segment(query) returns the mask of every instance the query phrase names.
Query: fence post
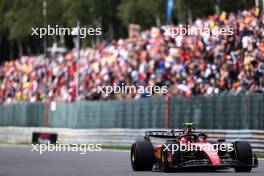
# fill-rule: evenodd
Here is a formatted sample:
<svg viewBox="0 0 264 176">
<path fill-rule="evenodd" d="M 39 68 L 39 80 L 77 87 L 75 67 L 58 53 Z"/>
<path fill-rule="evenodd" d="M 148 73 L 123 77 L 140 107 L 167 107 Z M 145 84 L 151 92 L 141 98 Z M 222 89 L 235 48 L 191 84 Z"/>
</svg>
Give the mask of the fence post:
<svg viewBox="0 0 264 176">
<path fill-rule="evenodd" d="M 48 126 L 49 121 L 48 123 L 49 119 L 48 121 L 49 108 L 49 104 L 50 104 L 48 100 L 46 100 L 44 104 L 44 127 L 48 127 Z"/>
<path fill-rule="evenodd" d="M 168 128 L 169 130 L 170 126 L 170 108 L 171 96 L 169 95 L 168 94 L 165 98 L 165 104 L 166 102 L 165 108 L 166 106 L 165 122 L 165 128 Z"/>
</svg>

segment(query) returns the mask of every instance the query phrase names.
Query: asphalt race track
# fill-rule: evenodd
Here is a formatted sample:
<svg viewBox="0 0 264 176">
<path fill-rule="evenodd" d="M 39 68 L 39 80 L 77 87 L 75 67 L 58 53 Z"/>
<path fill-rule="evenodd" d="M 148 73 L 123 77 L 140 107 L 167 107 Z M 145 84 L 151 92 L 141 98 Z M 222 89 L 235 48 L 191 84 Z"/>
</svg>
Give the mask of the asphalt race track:
<svg viewBox="0 0 264 176">
<path fill-rule="evenodd" d="M 264 161 L 259 161 L 259 167 L 252 170 L 252 173 L 235 173 L 232 169 L 213 172 L 184 172 L 172 173 L 150 172 L 133 172 L 130 167 L 129 152 L 125 151 L 107 150 L 99 152 L 88 152 L 84 155 L 81 155 L 80 152 L 47 152 L 41 155 L 36 152 L 32 152 L 30 146 L 20 146 L 0 145 L 0 176 L 166 176 L 164 175 L 203 176 L 211 175 L 216 176 L 227 176 L 234 175 L 238 176 L 242 175 L 259 176 L 264 176 Z"/>
</svg>

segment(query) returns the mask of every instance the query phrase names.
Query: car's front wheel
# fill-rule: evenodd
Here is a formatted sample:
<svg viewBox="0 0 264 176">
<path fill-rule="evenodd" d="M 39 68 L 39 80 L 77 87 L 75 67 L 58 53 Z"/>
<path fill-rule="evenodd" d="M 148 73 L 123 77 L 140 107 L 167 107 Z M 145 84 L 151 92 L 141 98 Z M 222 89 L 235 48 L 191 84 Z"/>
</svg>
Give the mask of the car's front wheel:
<svg viewBox="0 0 264 176">
<path fill-rule="evenodd" d="M 252 156 L 253 158 L 252 149 L 250 143 L 246 141 L 239 141 L 234 143 L 234 148 L 236 155 L 236 159 L 242 163 L 243 164 L 245 164 L 245 166 L 238 166 L 234 167 L 235 171 L 238 172 L 250 172 L 252 168 L 253 167 L 249 165 L 252 165 Z"/>
</svg>

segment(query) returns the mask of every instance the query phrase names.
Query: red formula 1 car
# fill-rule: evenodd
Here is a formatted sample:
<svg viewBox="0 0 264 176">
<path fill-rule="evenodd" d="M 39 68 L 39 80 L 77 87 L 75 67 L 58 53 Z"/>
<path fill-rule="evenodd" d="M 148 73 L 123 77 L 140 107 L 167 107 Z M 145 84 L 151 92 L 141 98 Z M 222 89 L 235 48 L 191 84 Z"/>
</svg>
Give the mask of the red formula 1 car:
<svg viewBox="0 0 264 176">
<path fill-rule="evenodd" d="M 199 169 L 203 168 L 216 170 L 219 169 L 233 168 L 237 172 L 250 172 L 252 168 L 258 166 L 258 161 L 255 153 L 253 153 L 249 142 L 243 141 L 238 141 L 228 144 L 224 139 L 220 139 L 217 141 L 209 141 L 206 134 L 194 132 L 193 123 L 185 123 L 185 129 L 181 131 L 177 131 L 173 130 L 169 131 L 147 131 L 145 134 L 144 140 L 135 142 L 131 148 L 131 165 L 134 171 L 148 171 L 152 170 L 163 171 L 168 171 L 172 169 L 188 168 Z M 150 139 L 152 137 L 166 139 L 164 143 L 156 145 L 154 145 Z"/>
</svg>

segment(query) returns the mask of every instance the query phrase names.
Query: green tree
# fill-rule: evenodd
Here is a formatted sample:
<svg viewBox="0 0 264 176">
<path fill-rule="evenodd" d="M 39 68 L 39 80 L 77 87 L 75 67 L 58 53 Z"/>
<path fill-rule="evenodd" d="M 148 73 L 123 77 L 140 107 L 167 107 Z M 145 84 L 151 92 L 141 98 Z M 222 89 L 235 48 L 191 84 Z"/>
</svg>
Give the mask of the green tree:
<svg viewBox="0 0 264 176">
<path fill-rule="evenodd" d="M 42 20 L 41 19 L 41 1 L 37 1 L 33 3 L 29 0 L 22 0 L 24 1 L 16 0 L 13 0 L 9 1 L 4 1 L 3 4 L 4 5 L 8 4 L 8 8 L 6 12 L 4 13 L 3 18 L 3 26 L 7 28 L 8 30 L 8 38 L 11 42 L 12 43 L 16 43 L 18 46 L 19 50 L 19 54 L 22 55 L 23 54 L 22 41 L 32 33 L 31 28 L 39 25 Z"/>
<path fill-rule="evenodd" d="M 108 33 L 112 38 L 114 34 L 110 34 L 111 32 L 118 31 L 118 24 L 120 24 L 120 22 L 117 16 L 116 17 L 117 11 L 116 7 L 119 3 L 119 0 L 110 0 L 98 1 L 100 2 L 93 0 L 65 0 L 64 3 L 65 10 L 64 14 L 64 18 L 67 25 L 68 26 L 72 27 L 76 26 L 78 20 L 80 21 L 81 25 L 81 27 L 87 27 L 85 28 L 94 27 L 101 27 L 103 30 L 104 37 L 108 37 L 107 36 Z M 95 38 L 93 37 L 89 37 L 84 40 L 84 44 L 88 44 L 86 43 L 90 41 Z"/>
<path fill-rule="evenodd" d="M 165 17 L 166 2 L 164 5 L 165 1 L 159 0 L 154 0 L 156 1 L 150 0 L 122 0 L 121 4 L 119 5 L 118 10 L 119 16 L 123 23 L 126 27 L 129 23 L 134 23 L 139 24 L 144 27 L 149 27 L 155 25 L 159 21 L 163 21 Z"/>
</svg>

